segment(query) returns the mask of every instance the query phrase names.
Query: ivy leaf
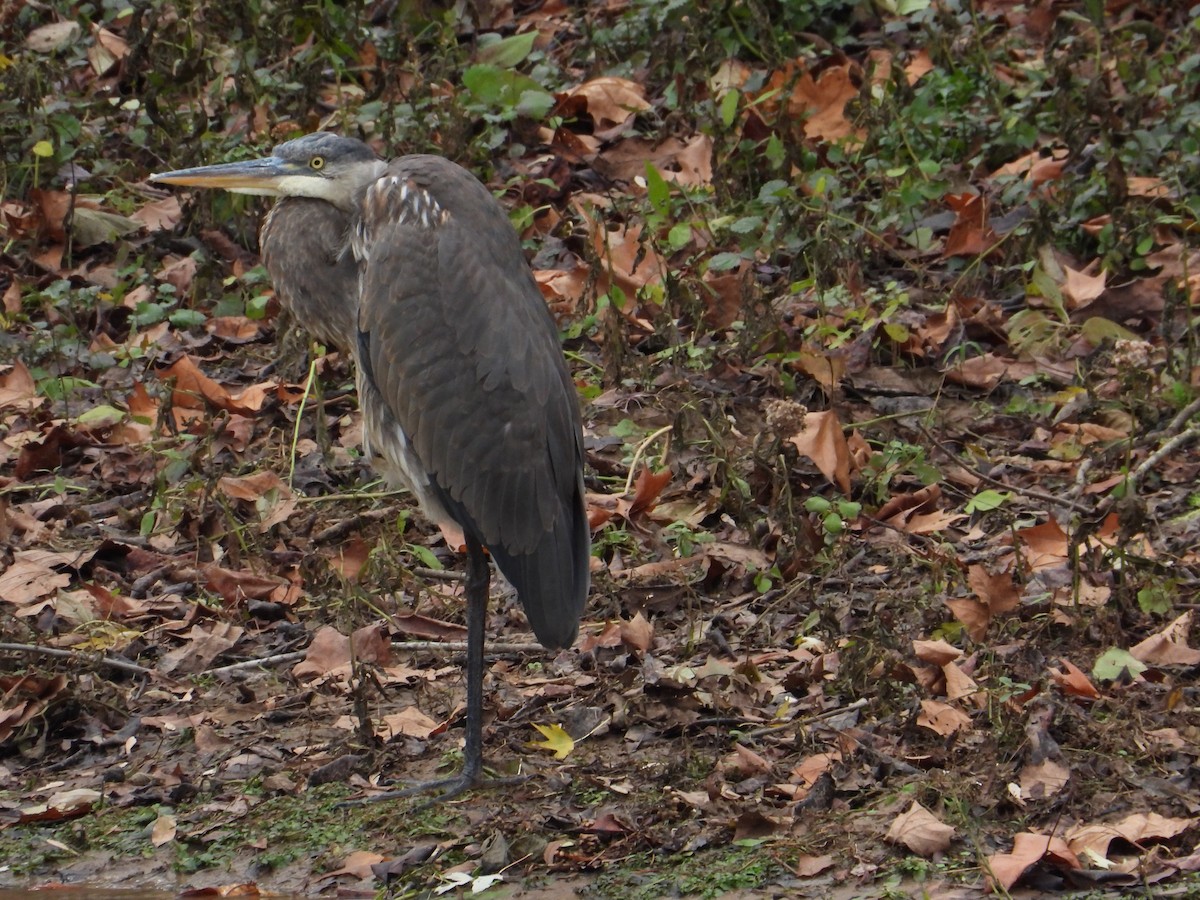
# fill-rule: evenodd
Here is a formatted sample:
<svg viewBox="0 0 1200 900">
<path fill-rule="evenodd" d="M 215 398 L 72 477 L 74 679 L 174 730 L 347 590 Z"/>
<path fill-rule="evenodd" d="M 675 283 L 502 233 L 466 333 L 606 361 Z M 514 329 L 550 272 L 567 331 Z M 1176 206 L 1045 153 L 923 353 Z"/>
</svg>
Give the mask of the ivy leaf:
<svg viewBox="0 0 1200 900">
<path fill-rule="evenodd" d="M 1004 504 L 1012 495 L 1007 492 L 1002 492 L 992 489 L 987 489 L 974 496 L 966 505 L 966 512 L 970 514 L 994 510 Z"/>
<path fill-rule="evenodd" d="M 531 53 L 538 31 L 531 31 L 523 34 L 487 41 L 493 35 L 485 35 L 480 38 L 477 56 L 480 63 L 509 68 L 518 65 Z"/>
<path fill-rule="evenodd" d="M 1132 677 L 1136 677 L 1146 670 L 1147 666 L 1138 660 L 1126 650 L 1118 648 L 1111 648 L 1098 657 L 1093 665 L 1092 674 L 1095 679 L 1102 681 L 1113 681 L 1127 674 Z"/>
</svg>

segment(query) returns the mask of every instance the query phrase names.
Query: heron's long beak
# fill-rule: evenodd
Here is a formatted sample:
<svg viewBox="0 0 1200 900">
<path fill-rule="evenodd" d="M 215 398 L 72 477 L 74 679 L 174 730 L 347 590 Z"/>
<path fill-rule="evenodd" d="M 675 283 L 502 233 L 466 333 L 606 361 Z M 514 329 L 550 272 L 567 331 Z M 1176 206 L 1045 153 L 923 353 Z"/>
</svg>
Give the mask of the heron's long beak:
<svg viewBox="0 0 1200 900">
<path fill-rule="evenodd" d="M 214 189 L 223 189 L 239 193 L 273 196 L 281 196 L 284 192 L 283 182 L 288 179 L 310 177 L 310 169 L 272 156 L 246 161 L 190 168 L 153 174 L 149 179 L 152 183 Z"/>
</svg>

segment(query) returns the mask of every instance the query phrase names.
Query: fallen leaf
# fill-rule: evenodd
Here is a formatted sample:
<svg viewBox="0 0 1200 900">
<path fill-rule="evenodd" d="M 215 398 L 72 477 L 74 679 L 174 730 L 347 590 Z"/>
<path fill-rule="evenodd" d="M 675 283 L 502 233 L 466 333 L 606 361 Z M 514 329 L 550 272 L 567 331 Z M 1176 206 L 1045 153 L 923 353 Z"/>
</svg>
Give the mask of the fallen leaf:
<svg viewBox="0 0 1200 900">
<path fill-rule="evenodd" d="M 986 871 L 993 890 L 1009 891 L 1026 872 L 1044 859 L 1061 868 L 1077 870 L 1082 868 L 1078 858 L 1062 838 L 1030 833 L 1019 833 L 1015 836 L 1012 852 L 1005 854 L 997 854 L 987 857 Z"/>
<path fill-rule="evenodd" d="M 942 736 L 948 736 L 958 731 L 970 729 L 972 724 L 970 716 L 955 707 L 939 701 L 926 699 L 921 702 L 922 710 L 917 719 L 917 724 L 929 729 Z"/>
<path fill-rule="evenodd" d="M 1021 769 L 1019 776 L 1020 794 L 1022 801 L 1043 801 L 1057 795 L 1069 781 L 1071 774 L 1069 767 L 1055 760 L 1047 759 L 1040 763 L 1027 765 Z"/>
<path fill-rule="evenodd" d="M 1141 662 L 1150 665 L 1162 666 L 1166 665 L 1193 666 L 1200 662 L 1200 651 L 1188 646 L 1187 639 L 1191 629 L 1192 611 L 1189 610 L 1175 619 L 1162 630 L 1140 642 L 1129 650 L 1130 655 Z"/>
<path fill-rule="evenodd" d="M 943 823 L 927 809 L 914 801 L 909 809 L 894 820 L 885 836 L 889 842 L 903 844 L 916 854 L 928 858 L 947 851 L 955 835 L 955 828 Z"/>
<path fill-rule="evenodd" d="M 835 411 L 829 410 L 820 412 L 808 412 L 805 417 L 804 428 L 786 438 L 800 453 L 810 459 L 827 479 L 838 486 L 845 494 L 850 495 L 850 460 L 849 447 L 845 437 L 842 425 Z"/>
<path fill-rule="evenodd" d="M 561 726 L 555 724 L 546 726 L 535 723 L 530 724 L 545 737 L 545 741 L 529 741 L 526 745 L 532 748 L 554 753 L 555 759 L 561 760 L 566 758 L 574 748 L 575 742 Z"/>
</svg>

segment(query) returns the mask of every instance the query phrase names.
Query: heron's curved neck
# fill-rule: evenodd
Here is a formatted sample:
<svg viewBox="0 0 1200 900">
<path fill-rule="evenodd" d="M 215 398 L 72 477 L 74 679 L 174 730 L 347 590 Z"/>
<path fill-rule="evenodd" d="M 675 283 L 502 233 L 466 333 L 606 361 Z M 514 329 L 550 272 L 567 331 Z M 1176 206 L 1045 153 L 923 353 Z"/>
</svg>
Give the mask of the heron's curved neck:
<svg viewBox="0 0 1200 900">
<path fill-rule="evenodd" d="M 347 178 L 348 183 L 346 192 L 336 200 L 330 199 L 333 204 L 352 215 L 367 186 L 379 179 L 387 169 L 387 163 L 383 160 L 376 160 L 372 163 L 356 168 Z"/>
</svg>

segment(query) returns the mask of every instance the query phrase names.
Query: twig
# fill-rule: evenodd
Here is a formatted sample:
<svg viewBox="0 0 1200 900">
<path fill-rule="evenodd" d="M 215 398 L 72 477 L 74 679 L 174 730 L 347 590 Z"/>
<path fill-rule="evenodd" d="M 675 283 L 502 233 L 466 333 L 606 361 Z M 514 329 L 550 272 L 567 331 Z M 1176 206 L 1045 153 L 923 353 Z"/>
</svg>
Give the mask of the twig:
<svg viewBox="0 0 1200 900">
<path fill-rule="evenodd" d="M 1176 434 L 1135 468 L 1130 477 L 1135 487 L 1140 484 L 1150 470 L 1172 452 L 1182 446 L 1200 437 L 1200 425 L 1196 425 L 1186 430 Z"/>
<path fill-rule="evenodd" d="M 917 429 L 935 448 L 976 477 L 992 486 L 1056 506 L 1065 507 L 1082 515 L 1091 515 L 1095 512 L 1091 507 L 1073 501 L 1062 495 L 1056 495 L 1033 489 L 1011 484 L 984 474 L 977 469 L 962 462 L 956 454 L 946 447 L 923 426 L 918 425 Z"/>
<path fill-rule="evenodd" d="M 207 669 L 200 673 L 206 676 L 219 676 L 257 668 L 262 668 L 296 662 L 306 657 L 308 651 L 293 651 Z M 415 651 L 440 650 L 450 652 L 465 652 L 467 648 L 466 641 L 393 641 L 391 646 L 394 650 L 405 651 Z M 538 652 L 543 649 L 539 644 L 495 643 L 490 642 L 485 645 L 485 652 L 491 654 L 520 654 Z M 5 649 L 5 645 L 0 645 L 0 649 Z"/>
<path fill-rule="evenodd" d="M 636 473 L 638 462 L 648 446 L 655 440 L 664 434 L 670 432 L 674 426 L 669 425 L 661 428 L 654 432 L 642 441 L 635 450 L 629 469 L 627 480 L 622 494 L 628 494 L 631 490 L 633 479 Z M 667 451 L 665 448 L 663 456 L 665 457 Z"/>
<path fill-rule="evenodd" d="M 413 567 L 410 570 L 413 575 L 420 577 L 434 580 L 449 581 L 463 581 L 465 577 L 463 573 L 452 570 L 443 570 L 424 567 Z"/>
<path fill-rule="evenodd" d="M 163 678 L 167 677 L 161 673 L 129 661 L 91 652 L 16 643 L 0 643 L 0 651 L 19 652 L 65 659 L 82 660 L 135 674 Z"/>
<path fill-rule="evenodd" d="M 349 517 L 326 528 L 313 536 L 313 541 L 320 543 L 326 543 L 343 538 L 347 533 L 365 523 L 390 516 L 394 510 L 387 508 L 380 508 L 365 511 Z"/>
<path fill-rule="evenodd" d="M 445 650 L 457 652 L 465 652 L 467 648 L 467 641 L 392 641 L 392 650 L 408 651 Z M 485 653 L 491 654 L 510 653 L 531 653 L 544 651 L 541 645 L 532 643 L 506 643 L 486 642 L 485 647 Z"/>
<path fill-rule="evenodd" d="M 205 670 L 202 674 L 209 676 L 214 675 L 222 675 L 245 670 L 301 660 L 307 655 L 306 651 L 292 651 L 257 659 L 253 659 Z"/>
</svg>

